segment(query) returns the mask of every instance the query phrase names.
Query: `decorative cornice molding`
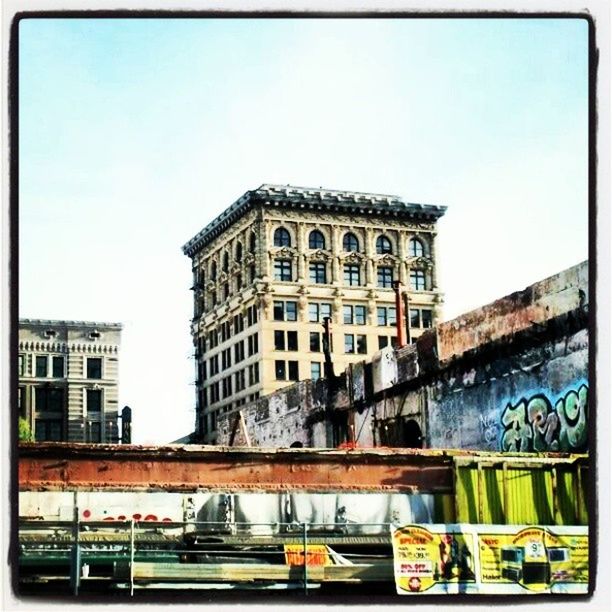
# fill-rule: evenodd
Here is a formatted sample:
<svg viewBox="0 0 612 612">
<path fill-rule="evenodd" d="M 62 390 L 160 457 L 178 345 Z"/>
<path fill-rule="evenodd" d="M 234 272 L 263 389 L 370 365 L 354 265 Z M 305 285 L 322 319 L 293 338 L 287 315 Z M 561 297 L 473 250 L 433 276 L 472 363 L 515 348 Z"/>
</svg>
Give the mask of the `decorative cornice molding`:
<svg viewBox="0 0 612 612">
<path fill-rule="evenodd" d="M 426 227 L 426 221 L 434 222 L 444 215 L 447 207 L 406 202 L 399 196 L 358 192 L 263 184 L 257 189 L 248 191 L 244 194 L 183 246 L 184 254 L 192 257 L 212 240 L 234 224 L 249 211 L 256 207 L 305 209 L 312 212 L 336 213 L 368 215 L 375 215 L 379 217 L 419 222 Z"/>
</svg>

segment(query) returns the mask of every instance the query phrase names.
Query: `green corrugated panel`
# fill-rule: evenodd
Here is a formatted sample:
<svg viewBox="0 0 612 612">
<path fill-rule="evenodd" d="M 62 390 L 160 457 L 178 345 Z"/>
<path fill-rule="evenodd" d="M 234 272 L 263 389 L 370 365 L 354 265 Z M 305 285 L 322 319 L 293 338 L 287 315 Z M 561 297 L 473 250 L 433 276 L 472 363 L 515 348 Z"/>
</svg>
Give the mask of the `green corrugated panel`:
<svg viewBox="0 0 612 612">
<path fill-rule="evenodd" d="M 477 471 L 475 466 L 456 467 L 456 496 L 457 522 L 474 523 L 479 523 L 478 512 L 478 494 Z"/>
<path fill-rule="evenodd" d="M 482 506 L 482 511 L 481 522 L 493 524 L 505 524 L 505 514 L 503 506 L 503 470 L 492 468 L 484 468 L 482 471 L 483 484 L 482 489 L 485 497 Z"/>
<path fill-rule="evenodd" d="M 506 483 L 504 487 L 504 469 L 500 466 L 482 466 L 479 486 L 479 467 L 475 464 L 458 467 L 456 473 L 456 505 L 458 522 L 498 524 L 537 524 L 541 525 L 564 524 L 585 524 L 587 520 L 585 491 L 586 487 L 586 479 L 584 475 L 581 480 L 582 492 L 577 500 L 577 478 L 576 467 L 566 468 L 557 468 L 557 482 L 556 499 L 553 501 L 553 474 L 552 465 L 516 468 L 509 464 L 506 471 Z"/>
</svg>

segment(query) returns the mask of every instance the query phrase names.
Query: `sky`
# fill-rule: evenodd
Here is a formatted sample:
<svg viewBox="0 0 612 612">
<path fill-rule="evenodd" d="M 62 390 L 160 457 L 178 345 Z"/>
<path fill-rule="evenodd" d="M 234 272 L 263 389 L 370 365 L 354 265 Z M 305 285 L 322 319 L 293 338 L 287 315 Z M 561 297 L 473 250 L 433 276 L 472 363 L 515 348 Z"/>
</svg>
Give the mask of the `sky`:
<svg viewBox="0 0 612 612">
<path fill-rule="evenodd" d="M 120 406 L 132 406 L 136 443 L 167 443 L 193 431 L 195 397 L 193 349 L 189 330 L 192 315 L 191 264 L 180 247 L 246 191 L 266 182 L 400 195 L 407 201 L 448 206 L 438 226 L 439 279 L 447 320 L 588 259 L 588 22 L 577 19 L 30 19 L 21 21 L 19 32 L 19 317 L 121 322 L 124 326 L 120 362 Z"/>
</svg>

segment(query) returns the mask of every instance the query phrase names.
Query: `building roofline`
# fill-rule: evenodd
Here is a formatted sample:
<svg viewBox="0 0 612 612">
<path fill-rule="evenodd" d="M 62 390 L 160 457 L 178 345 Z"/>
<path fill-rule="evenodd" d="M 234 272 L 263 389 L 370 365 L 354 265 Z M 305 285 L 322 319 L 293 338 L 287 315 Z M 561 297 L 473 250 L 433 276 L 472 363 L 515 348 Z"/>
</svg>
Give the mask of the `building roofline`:
<svg viewBox="0 0 612 612">
<path fill-rule="evenodd" d="M 106 329 L 121 330 L 124 326 L 120 323 L 87 321 L 65 320 L 37 319 L 23 318 L 19 318 L 19 325 L 46 325 L 53 326 L 76 327 L 92 327 Z"/>
<path fill-rule="evenodd" d="M 443 216 L 447 208 L 443 206 L 408 202 L 395 195 L 382 194 L 333 189 L 313 188 L 286 185 L 262 184 L 259 188 L 247 191 L 185 244 L 182 248 L 184 254 L 191 256 L 226 229 L 256 204 L 273 205 L 282 202 L 284 206 L 304 208 L 315 210 L 327 209 L 331 212 L 370 214 L 423 221 L 433 221 Z"/>
</svg>

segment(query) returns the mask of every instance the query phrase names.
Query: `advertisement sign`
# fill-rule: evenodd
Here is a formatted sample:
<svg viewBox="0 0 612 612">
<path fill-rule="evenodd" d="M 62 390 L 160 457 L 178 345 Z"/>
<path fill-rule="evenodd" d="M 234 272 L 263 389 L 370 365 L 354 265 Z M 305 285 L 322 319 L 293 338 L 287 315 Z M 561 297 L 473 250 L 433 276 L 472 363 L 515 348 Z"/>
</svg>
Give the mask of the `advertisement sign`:
<svg viewBox="0 0 612 612">
<path fill-rule="evenodd" d="M 306 550 L 307 566 L 324 566 L 331 565 L 327 545 L 307 545 Z M 297 544 L 293 545 L 287 544 L 284 547 L 286 564 L 294 566 L 304 566 L 304 546 Z"/>
<path fill-rule="evenodd" d="M 409 525 L 393 530 L 394 575 L 398 594 L 480 593 L 486 594 L 588 593 L 588 527 L 489 525 L 459 524 L 455 525 Z"/>
</svg>

